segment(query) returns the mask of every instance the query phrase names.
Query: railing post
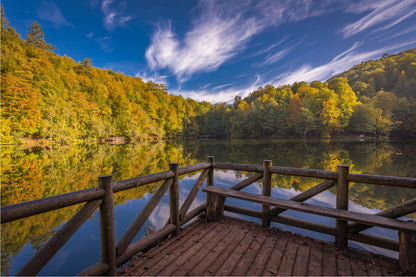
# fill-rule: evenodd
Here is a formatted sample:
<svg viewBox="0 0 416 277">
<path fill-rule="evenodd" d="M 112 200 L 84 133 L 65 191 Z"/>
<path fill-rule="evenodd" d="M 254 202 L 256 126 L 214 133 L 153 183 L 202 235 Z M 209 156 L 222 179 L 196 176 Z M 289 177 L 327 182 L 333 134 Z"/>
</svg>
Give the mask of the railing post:
<svg viewBox="0 0 416 277">
<path fill-rule="evenodd" d="M 270 160 L 264 160 L 263 163 L 264 170 L 263 173 L 263 196 L 271 196 L 271 176 L 270 169 L 272 165 L 272 161 Z M 270 205 L 264 204 L 263 203 L 262 209 L 263 215 L 262 222 L 262 226 L 265 227 L 270 227 L 270 217 L 266 215 L 268 214 L 266 213 L 270 211 Z"/>
<path fill-rule="evenodd" d="M 398 232 L 399 238 L 399 263 L 402 271 L 409 275 L 416 275 L 416 234 L 407 232 L 402 232 Z"/>
<path fill-rule="evenodd" d="M 178 180 L 179 174 L 178 175 L 179 164 L 177 163 L 170 163 L 169 166 L 170 170 L 174 172 L 175 173 L 174 180 L 170 188 L 170 223 L 175 225 L 176 229 L 173 233 L 175 236 L 179 234 L 180 230 L 180 226 L 179 205 L 179 178 Z"/>
<path fill-rule="evenodd" d="M 348 210 L 349 190 L 349 183 L 347 180 L 347 176 L 349 173 L 349 166 L 345 165 L 338 165 L 337 168 L 338 177 L 337 181 L 336 200 L 336 209 Z M 348 241 L 346 237 L 348 222 L 344 220 L 336 219 L 336 227 L 338 234 L 335 239 L 335 242 L 338 247 L 348 247 Z"/>
<path fill-rule="evenodd" d="M 211 165 L 207 178 L 207 186 L 213 186 L 214 184 L 214 170 L 213 166 L 214 162 L 214 156 L 208 156 L 207 160 Z"/>
<path fill-rule="evenodd" d="M 101 244 L 101 252 L 102 262 L 108 264 L 109 268 L 106 274 L 110 276 L 114 276 L 117 274 L 116 257 L 115 233 L 114 212 L 113 184 L 112 175 L 105 175 L 98 178 L 99 187 L 105 190 L 102 203 L 100 207 L 100 222 Z"/>
<path fill-rule="evenodd" d="M 207 193 L 206 212 L 206 217 L 207 221 L 216 221 L 223 217 L 224 205 L 225 200 L 224 197 L 221 197 L 211 193 Z M 207 159 L 207 163 L 208 161 L 211 165 L 211 166 L 208 173 L 207 180 L 207 186 L 214 186 L 214 170 L 213 166 L 214 162 L 214 156 L 208 156 Z"/>
</svg>

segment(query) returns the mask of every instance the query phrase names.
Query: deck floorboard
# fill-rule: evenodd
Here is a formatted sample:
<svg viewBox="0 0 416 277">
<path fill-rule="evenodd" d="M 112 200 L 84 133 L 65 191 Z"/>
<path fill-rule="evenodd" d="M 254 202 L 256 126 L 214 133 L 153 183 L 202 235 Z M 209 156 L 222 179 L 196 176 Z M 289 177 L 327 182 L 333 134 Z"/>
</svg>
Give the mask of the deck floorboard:
<svg viewBox="0 0 416 277">
<path fill-rule="evenodd" d="M 339 249 L 332 243 L 324 242 L 283 231 L 276 228 L 263 228 L 255 223 L 227 217 L 219 221 L 207 223 L 200 219 L 184 228 L 179 236 L 171 237 L 148 251 L 135 256 L 129 264 L 120 269 L 118 275 L 129 276 L 153 276 L 157 275 L 170 276 L 228 276 L 233 275 L 244 276 L 275 275 L 286 276 L 291 275 L 295 276 L 318 275 L 344 276 L 401 275 L 398 260 L 351 248 Z"/>
</svg>

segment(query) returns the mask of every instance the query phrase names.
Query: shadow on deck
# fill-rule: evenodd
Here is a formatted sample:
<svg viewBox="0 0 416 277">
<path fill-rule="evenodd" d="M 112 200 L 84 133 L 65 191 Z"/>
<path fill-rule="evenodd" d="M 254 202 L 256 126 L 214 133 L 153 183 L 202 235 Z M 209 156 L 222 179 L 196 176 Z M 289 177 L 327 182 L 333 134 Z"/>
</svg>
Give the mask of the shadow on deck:
<svg viewBox="0 0 416 277">
<path fill-rule="evenodd" d="M 282 231 L 276 228 L 264 228 L 255 223 L 233 218 L 226 217 L 217 222 L 206 222 L 201 218 L 184 228 L 179 236 L 171 237 L 144 253 L 140 253 L 132 258 L 131 263 L 122 268 L 117 274 L 125 276 L 183 275 L 200 276 L 214 275 L 225 276 L 233 275 L 246 276 L 279 276 L 332 275 L 356 275 L 361 276 L 378 275 L 401 275 L 400 268 L 397 260 L 368 252 L 349 248 L 337 248 L 334 243 L 325 242 Z"/>
</svg>

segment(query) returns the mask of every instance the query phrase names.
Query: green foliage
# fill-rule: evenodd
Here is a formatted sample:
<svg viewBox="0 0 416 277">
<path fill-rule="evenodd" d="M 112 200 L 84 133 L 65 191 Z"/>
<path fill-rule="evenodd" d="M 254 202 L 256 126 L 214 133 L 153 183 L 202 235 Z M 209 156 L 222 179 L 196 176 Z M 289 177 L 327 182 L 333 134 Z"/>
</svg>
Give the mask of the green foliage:
<svg viewBox="0 0 416 277">
<path fill-rule="evenodd" d="M 348 71 L 330 79 L 326 82 L 314 81 L 309 84 L 305 82 L 298 82 L 290 86 L 275 87 L 268 85 L 259 88 L 244 99 L 238 96 L 232 105 L 223 104 L 212 107 L 208 113 L 191 119 L 192 123 L 186 125 L 192 127 L 192 136 L 196 136 L 196 131 L 201 135 L 222 138 L 245 138 L 301 136 L 309 136 L 330 137 L 341 134 L 362 134 L 382 136 L 390 135 L 410 137 L 416 136 L 416 89 L 416 48 L 394 55 L 384 55 L 381 59 L 360 64 Z"/>
</svg>

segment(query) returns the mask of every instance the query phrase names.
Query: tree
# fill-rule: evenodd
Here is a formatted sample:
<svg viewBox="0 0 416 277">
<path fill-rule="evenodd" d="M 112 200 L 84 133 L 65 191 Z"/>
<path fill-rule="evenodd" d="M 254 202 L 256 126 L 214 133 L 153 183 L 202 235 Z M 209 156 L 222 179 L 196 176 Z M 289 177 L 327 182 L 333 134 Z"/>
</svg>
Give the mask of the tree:
<svg viewBox="0 0 416 277">
<path fill-rule="evenodd" d="M 30 30 L 27 35 L 26 39 L 26 43 L 33 46 L 46 50 L 50 51 L 55 49 L 57 48 L 47 43 L 46 42 L 44 38 L 44 33 L 39 24 L 35 21 L 29 28 L 30 28 Z"/>
<path fill-rule="evenodd" d="M 348 131 L 361 134 L 374 134 L 376 130 L 376 122 L 378 114 L 375 108 L 371 105 L 367 105 L 362 103 L 358 103 L 358 104 L 355 108 L 353 113 L 349 121 L 349 124 L 347 128 Z"/>
</svg>

